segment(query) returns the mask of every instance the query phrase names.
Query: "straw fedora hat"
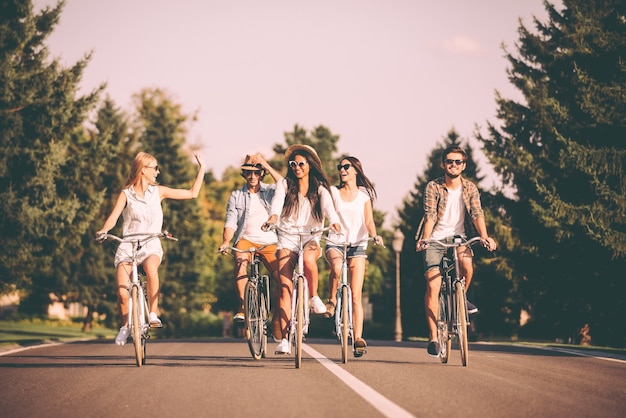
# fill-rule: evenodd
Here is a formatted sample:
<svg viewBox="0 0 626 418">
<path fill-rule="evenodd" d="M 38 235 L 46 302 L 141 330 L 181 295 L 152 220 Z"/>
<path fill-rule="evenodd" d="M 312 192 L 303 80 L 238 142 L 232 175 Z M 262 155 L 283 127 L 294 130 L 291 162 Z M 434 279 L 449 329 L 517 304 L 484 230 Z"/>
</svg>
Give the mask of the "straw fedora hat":
<svg viewBox="0 0 626 418">
<path fill-rule="evenodd" d="M 246 155 L 243 165 L 241 167 L 242 170 L 259 171 L 264 169 L 261 164 L 252 164 L 252 156 L 248 155 Z"/>
<path fill-rule="evenodd" d="M 296 144 L 289 146 L 285 152 L 285 157 L 287 161 L 291 160 L 294 154 L 298 153 L 298 154 L 302 153 L 306 156 L 307 160 L 311 160 L 311 159 L 315 160 L 317 166 L 321 168 L 322 164 L 321 161 L 317 153 L 311 146 L 302 144 Z"/>
</svg>

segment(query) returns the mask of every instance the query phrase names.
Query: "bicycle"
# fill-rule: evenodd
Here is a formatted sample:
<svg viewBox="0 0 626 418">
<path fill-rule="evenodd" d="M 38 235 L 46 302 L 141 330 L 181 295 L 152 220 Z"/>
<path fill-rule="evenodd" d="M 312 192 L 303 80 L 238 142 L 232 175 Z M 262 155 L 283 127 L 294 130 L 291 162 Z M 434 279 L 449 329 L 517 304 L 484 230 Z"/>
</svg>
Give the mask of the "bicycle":
<svg viewBox="0 0 626 418">
<path fill-rule="evenodd" d="M 134 344 L 136 363 L 138 368 L 146 364 L 146 342 L 149 337 L 149 331 L 152 327 L 149 323 L 148 319 L 149 309 L 146 291 L 145 290 L 145 282 L 140 280 L 139 267 L 137 256 L 138 250 L 151 240 L 160 238 L 175 241 L 179 240 L 166 231 L 159 233 L 136 233 L 127 235 L 123 238 L 107 233 L 96 238 L 97 242 L 102 242 L 108 239 L 112 239 L 120 243 L 132 243 L 131 266 L 131 271 L 129 277 L 128 290 L 129 294 L 128 327 L 130 330 L 129 338 Z"/>
<path fill-rule="evenodd" d="M 253 247 L 247 250 L 243 250 L 230 246 L 224 248 L 224 254 L 229 250 L 241 253 L 248 253 L 252 256 L 249 268 L 248 280 L 244 289 L 244 311 L 246 326 L 246 336 L 251 355 L 256 360 L 266 357 L 267 347 L 267 327 L 270 309 L 270 284 L 268 275 L 260 275 L 259 269 L 261 261 L 259 254 L 260 251 L 273 244 L 266 244 L 257 248 Z"/>
<path fill-rule="evenodd" d="M 304 337 L 308 332 L 308 328 L 310 324 L 309 299 L 309 293 L 308 284 L 304 272 L 304 238 L 310 238 L 322 234 L 331 228 L 328 227 L 306 231 L 290 230 L 282 228 L 274 224 L 270 224 L 265 227 L 266 230 L 275 230 L 276 232 L 299 237 L 298 244 L 298 265 L 294 270 L 292 278 L 293 286 L 291 298 L 291 314 L 288 339 L 290 346 L 295 346 L 295 367 L 300 368 L 302 360 L 302 346 Z"/>
<path fill-rule="evenodd" d="M 353 307 L 352 302 L 352 293 L 351 288 L 348 282 L 348 269 L 347 252 L 348 248 L 359 246 L 369 241 L 376 242 L 375 237 L 370 237 L 353 243 L 345 242 L 338 242 L 326 237 L 326 243 L 342 248 L 342 275 L 337 288 L 335 310 L 335 333 L 341 345 L 342 362 L 347 364 L 348 356 L 348 348 L 354 344 L 354 333 L 352 311 Z"/>
<path fill-rule="evenodd" d="M 470 246 L 477 242 L 482 241 L 480 237 L 475 237 L 468 240 L 462 236 L 457 235 L 452 238 L 452 243 L 445 239 L 441 240 L 430 239 L 425 242 L 438 244 L 448 249 L 440 264 L 440 269 L 442 276 L 442 282 L 439 297 L 439 310 L 437 318 L 437 323 L 439 350 L 439 357 L 442 363 L 447 363 L 451 349 L 453 335 L 457 337 L 461 354 L 462 366 L 468 366 L 468 332 L 469 316 L 467 308 L 467 300 L 465 288 L 465 277 L 459 277 L 459 265 L 458 246 Z"/>
</svg>

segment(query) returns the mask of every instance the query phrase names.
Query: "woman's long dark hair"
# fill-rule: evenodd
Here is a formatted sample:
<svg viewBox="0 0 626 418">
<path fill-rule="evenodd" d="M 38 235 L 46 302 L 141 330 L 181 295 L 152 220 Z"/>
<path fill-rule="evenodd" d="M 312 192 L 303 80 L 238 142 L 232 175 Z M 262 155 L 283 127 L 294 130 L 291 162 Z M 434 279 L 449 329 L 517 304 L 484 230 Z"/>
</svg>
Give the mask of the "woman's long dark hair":
<svg viewBox="0 0 626 418">
<path fill-rule="evenodd" d="M 293 159 L 297 155 L 304 157 L 307 161 L 309 165 L 309 188 L 306 196 L 310 203 L 313 210 L 312 214 L 314 219 L 321 222 L 324 217 L 321 205 L 321 201 L 319 193 L 319 187 L 322 186 L 330 191 L 330 183 L 320 163 L 318 158 L 314 158 L 305 151 L 299 149 L 289 158 Z M 281 217 L 288 217 L 292 214 L 298 212 L 298 199 L 299 189 L 298 180 L 291 168 L 288 168 L 287 175 L 285 176 L 287 184 L 287 191 Z"/>
<path fill-rule="evenodd" d="M 365 189 L 370 198 L 372 202 L 372 207 L 377 195 L 375 189 L 372 183 L 364 173 L 362 165 L 359 159 L 352 156 L 348 156 L 341 159 L 340 162 L 344 160 L 348 160 L 352 165 L 356 171 L 356 183 L 358 187 Z M 346 185 L 342 182 L 340 176 L 340 182 L 337 188 L 340 189 Z"/>
</svg>

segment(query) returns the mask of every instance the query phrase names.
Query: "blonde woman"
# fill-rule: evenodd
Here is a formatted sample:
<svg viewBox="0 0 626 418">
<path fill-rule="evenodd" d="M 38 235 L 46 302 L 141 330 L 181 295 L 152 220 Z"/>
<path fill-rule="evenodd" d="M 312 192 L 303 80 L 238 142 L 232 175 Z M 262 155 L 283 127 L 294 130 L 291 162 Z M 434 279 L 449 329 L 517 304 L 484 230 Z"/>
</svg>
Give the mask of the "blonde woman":
<svg viewBox="0 0 626 418">
<path fill-rule="evenodd" d="M 183 200 L 197 198 L 203 182 L 204 170 L 204 163 L 198 154 L 193 152 L 199 166 L 197 175 L 191 189 L 175 189 L 158 185 L 157 178 L 160 171 L 156 158 L 146 152 L 139 152 L 134 159 L 126 185 L 120 193 L 112 211 L 102 227 L 95 235 L 99 236 L 105 234 L 116 225 L 121 214 L 123 218 L 123 236 L 139 233 L 160 233 L 163 225 L 163 215 L 161 203 L 163 199 Z M 159 282 L 158 270 L 163 256 L 163 250 L 159 238 L 150 241 L 139 250 L 138 259 L 145 271 L 147 278 L 147 288 L 150 312 L 149 317 L 150 325 L 154 327 L 163 326 L 158 316 L 158 304 Z M 130 243 L 121 243 L 117 250 L 114 262 L 116 269 L 118 304 L 122 320 L 122 325 L 114 343 L 121 346 L 126 343 L 129 333 L 127 321 L 128 309 L 128 293 L 127 288 L 131 266 L 130 256 L 132 252 Z"/>
</svg>

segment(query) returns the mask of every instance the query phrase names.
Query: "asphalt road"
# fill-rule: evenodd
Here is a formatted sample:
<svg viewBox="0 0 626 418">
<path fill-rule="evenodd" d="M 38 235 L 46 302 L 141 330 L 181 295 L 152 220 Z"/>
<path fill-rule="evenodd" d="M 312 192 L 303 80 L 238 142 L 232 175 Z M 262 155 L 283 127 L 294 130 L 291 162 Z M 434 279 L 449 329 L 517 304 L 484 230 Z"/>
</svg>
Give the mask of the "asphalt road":
<svg viewBox="0 0 626 418">
<path fill-rule="evenodd" d="M 0 353 L 0 416 L 5 417 L 255 417 L 402 417 L 623 417 L 626 409 L 626 359 L 532 347 L 470 343 L 469 367 L 461 366 L 459 350 L 454 348 L 448 365 L 426 355 L 425 343 L 370 341 L 368 353 L 360 359 L 350 358 L 347 364 L 341 364 L 339 344 L 333 340 L 310 340 L 306 343 L 302 367 L 295 370 L 293 356 L 273 355 L 274 342 L 267 358 L 256 361 L 251 358 L 245 342 L 238 339 L 205 339 L 201 340 L 151 340 L 148 344 L 147 364 L 139 369 L 135 364 L 132 345 L 117 348 L 111 340 L 54 344 Z"/>
</svg>

